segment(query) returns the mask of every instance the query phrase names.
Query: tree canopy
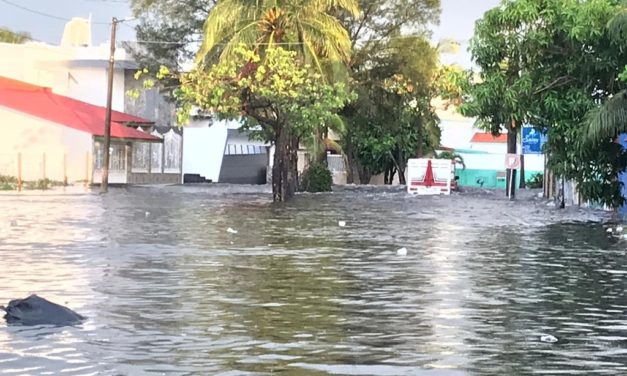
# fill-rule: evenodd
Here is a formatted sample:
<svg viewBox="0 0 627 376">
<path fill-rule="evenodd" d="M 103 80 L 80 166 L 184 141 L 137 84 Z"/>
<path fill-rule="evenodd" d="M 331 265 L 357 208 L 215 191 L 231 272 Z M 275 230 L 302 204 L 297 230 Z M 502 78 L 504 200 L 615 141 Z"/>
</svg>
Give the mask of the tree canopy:
<svg viewBox="0 0 627 376">
<path fill-rule="evenodd" d="M 31 34 L 24 32 L 16 32 L 4 27 L 0 27 L 0 42 L 4 43 L 21 44 L 32 40 Z"/>
<path fill-rule="evenodd" d="M 471 85 L 467 91 L 466 113 L 477 116 L 491 132 L 498 132 L 512 121 L 530 123 L 549 134 L 546 150 L 549 166 L 556 174 L 575 181 L 584 199 L 618 207 L 623 201 L 617 176 L 627 167 L 625 151 L 609 137 L 592 143 L 585 142 L 591 111 L 598 111 L 599 106 L 614 106 L 620 99 L 621 83 L 617 80 L 627 61 L 625 39 L 616 39 L 616 34 L 622 35 L 623 29 L 616 20 L 624 18 L 625 6 L 614 0 L 507 0 L 486 14 L 477 24 L 471 47 L 474 60 L 481 69 L 480 81 Z"/>
</svg>

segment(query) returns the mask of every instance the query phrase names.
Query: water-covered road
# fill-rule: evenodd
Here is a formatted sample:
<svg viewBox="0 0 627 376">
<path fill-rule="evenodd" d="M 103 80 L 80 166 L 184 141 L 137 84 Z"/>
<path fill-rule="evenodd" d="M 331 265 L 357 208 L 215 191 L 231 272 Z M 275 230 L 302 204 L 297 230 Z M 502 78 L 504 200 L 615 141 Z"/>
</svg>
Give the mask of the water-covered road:
<svg viewBox="0 0 627 376">
<path fill-rule="evenodd" d="M 0 305 L 34 292 L 90 317 L 82 326 L 65 328 L 7 326 L 0 320 L 0 374 L 59 375 L 266 375 L 510 375 L 555 374 L 610 375 L 627 374 L 627 243 L 608 237 L 596 214 L 577 210 L 558 211 L 527 199 L 513 202 L 482 194 L 414 198 L 394 189 L 347 189 L 331 194 L 301 195 L 288 205 L 271 205 L 267 188 L 139 187 L 113 190 L 105 197 L 94 194 L 52 194 L 0 195 Z M 541 342 L 543 335 L 555 336 L 557 343 Z M 408 248 L 407 256 L 396 255 L 400 247 Z"/>
</svg>

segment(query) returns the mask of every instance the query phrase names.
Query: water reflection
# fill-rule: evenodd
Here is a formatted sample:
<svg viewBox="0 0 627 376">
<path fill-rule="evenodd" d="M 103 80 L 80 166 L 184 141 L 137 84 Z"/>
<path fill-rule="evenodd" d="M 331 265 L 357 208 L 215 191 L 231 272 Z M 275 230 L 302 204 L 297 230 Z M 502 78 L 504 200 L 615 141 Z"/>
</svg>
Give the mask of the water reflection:
<svg viewBox="0 0 627 376">
<path fill-rule="evenodd" d="M 392 189 L 346 189 L 333 194 L 300 196 L 290 205 L 269 205 L 267 189 L 248 187 L 172 187 L 117 189 L 106 196 L 90 195 L 0 196 L 0 269 L 11 277 L 0 279 L 0 303 L 34 292 L 69 306 L 90 319 L 79 328 L 20 328 L 0 326 L 0 374 L 165 374 L 432 375 L 555 374 L 559 373 L 618 374 L 627 372 L 627 325 L 625 289 L 625 244 L 609 238 L 601 226 L 592 221 L 599 215 L 576 210 L 554 211 L 525 200 L 514 203 L 480 195 L 426 198 L 414 198 Z M 559 338 L 557 344 L 543 343 L 538 339 L 545 333 Z M 395 255 L 400 246 L 410 250 L 405 258 Z M 239 230 L 236 235 L 226 232 L 229 227 Z M 347 222 L 346 227 L 338 227 L 339 219 Z"/>
</svg>

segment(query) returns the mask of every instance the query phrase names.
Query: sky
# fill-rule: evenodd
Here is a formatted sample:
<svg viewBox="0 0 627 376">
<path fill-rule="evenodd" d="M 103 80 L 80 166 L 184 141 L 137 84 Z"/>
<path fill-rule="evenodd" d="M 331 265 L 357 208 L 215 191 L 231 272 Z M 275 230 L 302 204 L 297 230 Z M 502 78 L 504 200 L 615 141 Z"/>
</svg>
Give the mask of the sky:
<svg viewBox="0 0 627 376">
<path fill-rule="evenodd" d="M 113 16 L 121 19 L 132 15 L 127 0 L 0 0 L 0 27 L 7 27 L 15 31 L 22 31 L 29 32 L 35 40 L 56 44 L 60 42 L 66 20 L 76 17 L 91 18 L 93 23 L 92 32 L 93 44 L 98 45 L 109 41 L 110 29 L 110 23 Z M 433 29 L 433 40 L 437 41 L 447 37 L 461 42 L 461 51 L 457 54 L 442 57 L 445 63 L 458 63 L 466 67 L 470 67 L 471 63 L 470 55 L 466 52 L 468 39 L 472 36 L 475 21 L 482 16 L 485 11 L 497 5 L 500 0 L 442 0 L 442 11 L 440 24 Z M 124 24 L 118 30 L 118 40 L 134 40 L 134 32 L 132 28 L 135 23 L 131 21 Z"/>
</svg>

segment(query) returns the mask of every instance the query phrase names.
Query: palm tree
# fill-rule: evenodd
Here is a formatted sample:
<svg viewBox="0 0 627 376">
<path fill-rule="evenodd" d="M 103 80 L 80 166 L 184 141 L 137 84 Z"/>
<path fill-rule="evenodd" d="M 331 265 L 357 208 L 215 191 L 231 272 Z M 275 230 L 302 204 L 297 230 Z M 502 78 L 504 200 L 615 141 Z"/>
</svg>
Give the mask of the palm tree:
<svg viewBox="0 0 627 376">
<path fill-rule="evenodd" d="M 587 134 L 587 140 L 592 141 L 607 139 L 615 139 L 619 134 L 627 132 L 627 89 L 623 89 L 614 95 L 600 106 L 592 110 L 587 114 L 586 121 L 588 123 Z M 608 33 L 612 41 L 618 49 L 623 50 L 627 39 L 627 1 L 624 1 L 621 11 L 616 14 L 608 24 Z M 619 80 L 627 84 L 627 65 L 625 65 L 622 74 L 619 75 Z"/>
<path fill-rule="evenodd" d="M 236 47 L 240 44 L 254 46 L 260 50 L 273 44 L 297 50 L 306 62 L 316 67 L 320 73 L 328 73 L 326 62 L 337 66 L 339 62 L 347 64 L 351 54 L 351 42 L 348 32 L 334 15 L 338 12 L 345 12 L 356 17 L 359 12 L 358 0 L 222 0 L 212 9 L 205 23 L 203 43 L 197 56 L 197 62 L 231 57 Z"/>
</svg>

